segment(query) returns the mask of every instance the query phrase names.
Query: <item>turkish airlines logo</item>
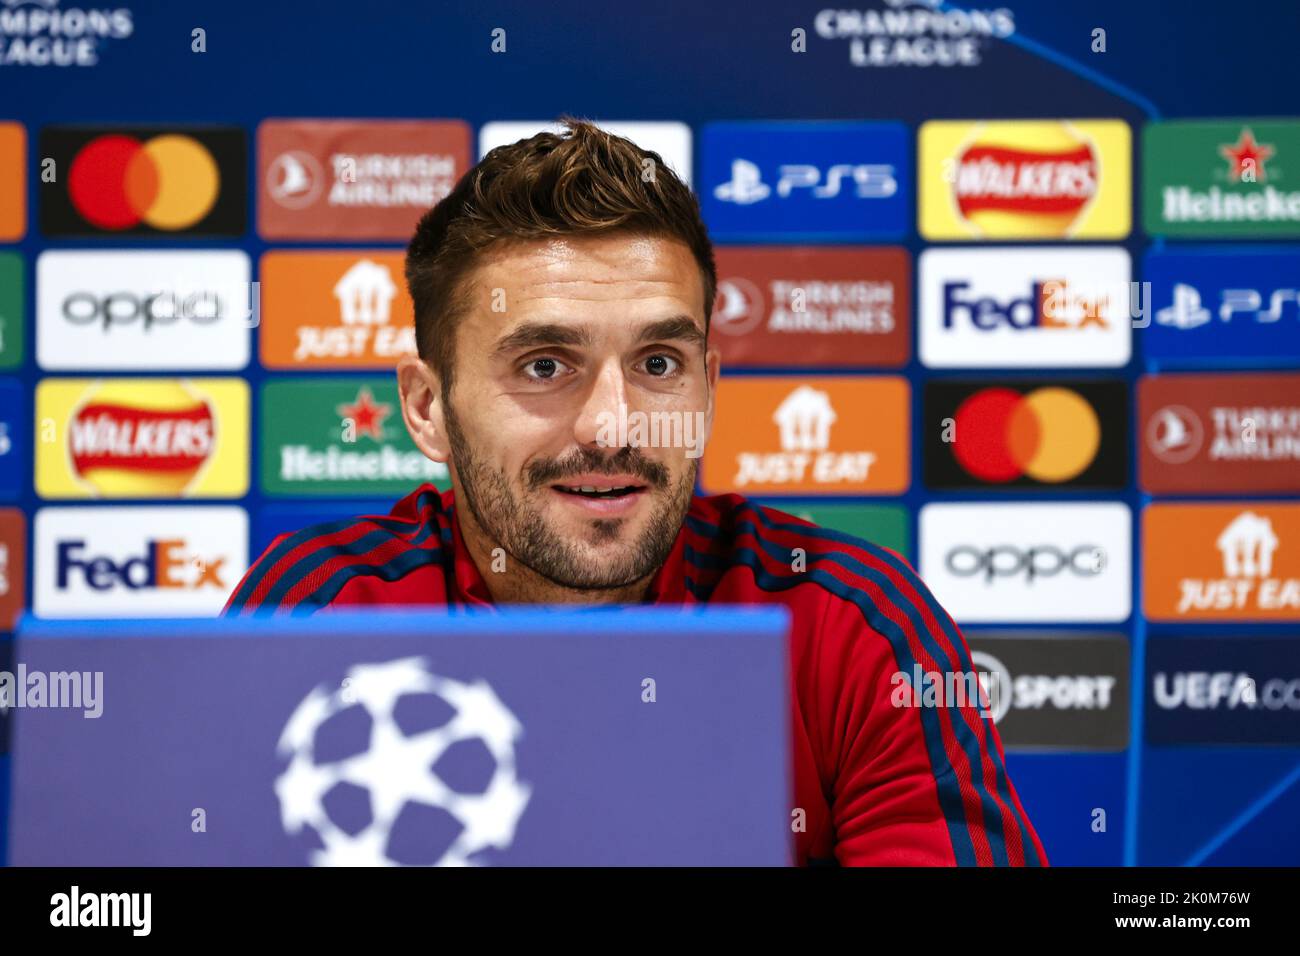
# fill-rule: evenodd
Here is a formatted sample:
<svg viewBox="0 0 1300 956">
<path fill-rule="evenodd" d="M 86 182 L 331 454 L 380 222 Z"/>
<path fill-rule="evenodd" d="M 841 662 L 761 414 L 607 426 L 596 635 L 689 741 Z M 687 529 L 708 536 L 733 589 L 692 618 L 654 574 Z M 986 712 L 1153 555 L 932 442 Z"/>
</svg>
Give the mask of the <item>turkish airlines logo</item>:
<svg viewBox="0 0 1300 956">
<path fill-rule="evenodd" d="M 1145 437 L 1139 477 L 1142 488 L 1155 493 L 1222 492 L 1300 492 L 1300 374 L 1290 373 L 1148 375 L 1138 385 L 1138 413 Z"/>
<path fill-rule="evenodd" d="M 762 296 L 757 287 L 746 279 L 734 277 L 718 281 L 718 291 L 719 299 L 711 318 L 710 328 L 729 336 L 740 336 L 751 332 L 763 323 Z"/>
<path fill-rule="evenodd" d="M 724 367 L 797 365 L 805 367 L 861 366 L 902 367 L 910 356 L 910 258 L 906 249 L 885 246 L 795 247 L 728 246 L 717 250 L 718 289 L 711 321 L 712 343 L 722 352 Z"/>
<path fill-rule="evenodd" d="M 258 166 L 262 200 L 258 206 L 258 230 L 265 239 L 408 240 L 420 216 L 446 196 L 470 165 L 470 132 L 466 123 L 454 120 L 293 120 L 267 119 L 258 128 Z"/>
<path fill-rule="evenodd" d="M 270 197 L 279 204 L 289 209 L 301 209 L 311 205 L 319 197 L 324 179 L 324 172 L 315 157 L 308 153 L 295 150 L 280 154 L 271 163 L 267 173 L 266 189 Z"/>
<path fill-rule="evenodd" d="M 1167 406 L 1158 410 L 1148 421 L 1146 431 L 1147 447 L 1162 461 L 1174 464 L 1180 464 L 1191 460 L 1201 448 L 1204 440 L 1204 430 L 1197 414 L 1184 406 Z"/>
</svg>

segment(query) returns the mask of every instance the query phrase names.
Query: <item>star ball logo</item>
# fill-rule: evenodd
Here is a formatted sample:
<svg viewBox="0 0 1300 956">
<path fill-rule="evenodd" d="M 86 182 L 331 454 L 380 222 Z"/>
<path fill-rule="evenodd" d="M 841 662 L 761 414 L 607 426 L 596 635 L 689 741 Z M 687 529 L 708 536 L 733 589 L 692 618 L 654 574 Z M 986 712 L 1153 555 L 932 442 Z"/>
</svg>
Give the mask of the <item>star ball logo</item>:
<svg viewBox="0 0 1300 956">
<path fill-rule="evenodd" d="M 146 128 L 117 129 L 62 127 L 44 130 L 39 138 L 42 158 L 53 162 L 54 177 L 41 185 L 41 227 L 47 236 L 136 235 L 170 235 L 241 236 L 245 230 L 247 190 L 245 133 L 235 128 L 184 129 Z"/>
</svg>

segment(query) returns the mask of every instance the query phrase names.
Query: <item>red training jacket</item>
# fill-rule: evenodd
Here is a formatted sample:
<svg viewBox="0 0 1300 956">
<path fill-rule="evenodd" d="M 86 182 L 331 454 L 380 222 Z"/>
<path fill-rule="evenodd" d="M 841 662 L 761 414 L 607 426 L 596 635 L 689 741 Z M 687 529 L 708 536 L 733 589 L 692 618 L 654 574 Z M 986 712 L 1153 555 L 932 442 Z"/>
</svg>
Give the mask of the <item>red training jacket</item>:
<svg viewBox="0 0 1300 956">
<path fill-rule="evenodd" d="M 890 700 L 901 672 L 973 673 L 969 650 L 959 630 L 904 559 L 884 548 L 728 494 L 694 498 L 671 554 L 650 585 L 646 604 L 784 604 L 790 609 L 795 805 L 806 812 L 804 829 L 795 831 L 798 864 L 839 863 L 845 865 L 1047 865 L 1044 850 L 1007 775 L 1002 747 L 994 726 L 974 706 L 898 707 Z M 337 521 L 278 536 L 236 587 L 225 608 L 226 615 L 279 609 L 306 614 L 327 606 L 436 605 L 492 608 L 491 596 L 461 537 L 452 493 L 425 484 L 399 502 L 390 514 Z"/>
</svg>

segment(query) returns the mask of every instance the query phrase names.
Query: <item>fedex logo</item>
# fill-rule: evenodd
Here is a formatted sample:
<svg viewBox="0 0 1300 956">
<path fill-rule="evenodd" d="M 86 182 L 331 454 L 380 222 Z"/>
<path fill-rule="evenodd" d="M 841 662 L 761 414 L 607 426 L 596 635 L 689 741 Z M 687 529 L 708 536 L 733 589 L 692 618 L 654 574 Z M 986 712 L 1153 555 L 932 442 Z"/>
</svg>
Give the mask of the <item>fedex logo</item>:
<svg viewBox="0 0 1300 956">
<path fill-rule="evenodd" d="M 844 241 L 902 239 L 911 226 L 911 137 L 904 124 L 891 122 L 759 122 L 743 121 L 706 124 L 701 136 L 701 208 L 714 241 Z"/>
<path fill-rule="evenodd" d="M 1133 328 L 1128 313 L 1132 267 L 1127 251 L 1118 247 L 1068 247 L 928 248 L 918 259 L 918 305 L 920 359 L 930 367 L 976 368 L 983 367 L 1015 368 L 1122 367 L 1130 360 Z"/>
<path fill-rule="evenodd" d="M 235 506 L 192 506 L 124 507 L 98 506 L 94 507 L 46 507 L 37 512 L 34 532 L 33 613 L 44 618 L 92 617 L 215 616 L 248 566 L 248 524 L 246 511 Z"/>
<path fill-rule="evenodd" d="M 206 587 L 226 588 L 230 586 L 222 579 L 221 570 L 226 560 L 223 556 L 206 560 L 188 550 L 184 539 L 148 540 L 143 553 L 128 557 L 119 562 L 108 556 L 88 557 L 85 540 L 62 541 L 57 546 L 57 589 L 66 590 L 73 574 L 77 574 L 87 587 L 97 591 L 106 591 L 119 587 L 135 590 L 150 588 L 179 588 L 196 589 Z"/>
<path fill-rule="evenodd" d="M 1109 298 L 1104 294 L 1098 295 L 1072 290 L 1064 279 L 1031 282 L 1029 295 L 1006 300 L 972 294 L 970 281 L 945 282 L 943 288 L 943 328 L 950 329 L 959 321 L 965 321 L 977 329 L 988 331 L 1004 326 L 1013 329 L 1082 329 L 1094 325 L 1105 329 L 1108 325 Z"/>
</svg>

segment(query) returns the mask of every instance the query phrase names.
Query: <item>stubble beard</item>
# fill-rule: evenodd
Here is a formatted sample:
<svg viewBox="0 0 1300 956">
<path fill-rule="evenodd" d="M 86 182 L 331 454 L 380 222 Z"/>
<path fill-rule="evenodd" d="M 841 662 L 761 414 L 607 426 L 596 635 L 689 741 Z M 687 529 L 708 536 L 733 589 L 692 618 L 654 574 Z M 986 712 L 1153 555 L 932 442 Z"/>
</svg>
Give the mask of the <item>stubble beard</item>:
<svg viewBox="0 0 1300 956">
<path fill-rule="evenodd" d="M 535 462 L 527 467 L 523 481 L 528 490 L 522 499 L 515 493 L 504 470 L 494 468 L 476 456 L 447 400 L 443 402 L 444 420 L 464 502 L 484 533 L 510 556 L 539 575 L 563 587 L 584 590 L 603 590 L 629 586 L 658 570 L 670 554 L 691 503 L 699 459 L 688 459 L 687 470 L 674 486 L 666 466 L 644 457 L 637 448 L 624 446 L 611 456 L 585 447 L 560 460 Z M 528 499 L 549 493 L 549 486 L 567 476 L 589 472 L 631 473 L 644 480 L 659 507 L 651 512 L 649 523 L 632 544 L 613 558 L 598 554 L 568 539 L 548 524 L 542 512 Z M 620 538 L 627 518 L 587 520 L 586 544 L 592 549 Z"/>
</svg>

